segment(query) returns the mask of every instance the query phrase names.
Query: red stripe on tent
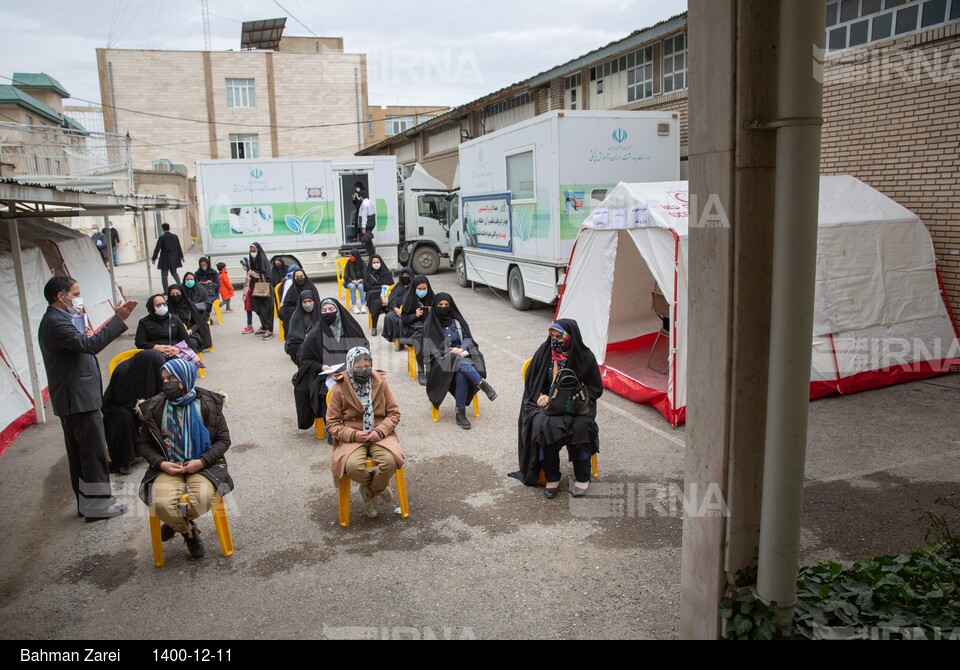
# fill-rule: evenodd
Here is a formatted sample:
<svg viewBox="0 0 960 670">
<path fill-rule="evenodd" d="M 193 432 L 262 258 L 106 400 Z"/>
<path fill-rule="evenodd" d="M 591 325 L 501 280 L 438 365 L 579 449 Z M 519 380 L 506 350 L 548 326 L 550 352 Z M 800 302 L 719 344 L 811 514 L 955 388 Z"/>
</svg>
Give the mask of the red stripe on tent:
<svg viewBox="0 0 960 670">
<path fill-rule="evenodd" d="M 673 373 L 673 391 L 672 406 L 676 408 L 677 402 L 677 368 L 676 353 L 679 351 L 677 339 L 678 293 L 678 276 L 680 239 L 675 230 L 671 229 L 672 234 L 675 238 L 675 263 L 674 286 L 673 299 L 674 297 L 674 314 L 670 329 L 672 337 L 673 343 L 672 349 L 668 357 Z M 675 428 L 677 424 L 672 417 L 668 417 Z"/>
<path fill-rule="evenodd" d="M 554 322 L 556 322 L 559 317 L 559 313 L 565 293 L 567 281 L 570 273 L 569 271 L 572 266 L 573 268 L 573 260 L 580 235 L 578 233 L 571 251 L 571 253 L 566 270 L 564 274 L 564 280 L 560 290 L 554 317 Z"/>
<path fill-rule="evenodd" d="M 31 425 L 36 423 L 36 410 L 32 408 L 12 422 L 0 432 L 0 457 L 5 451 L 22 432 Z"/>
<path fill-rule="evenodd" d="M 951 372 L 951 367 L 960 365 L 960 359 L 955 358 L 936 361 L 918 361 L 903 365 L 877 370 L 868 371 L 840 379 L 838 385 L 830 382 L 811 382 L 810 399 L 817 399 L 840 393 L 844 395 L 891 386 L 898 384 L 928 379 L 946 374 Z"/>
</svg>

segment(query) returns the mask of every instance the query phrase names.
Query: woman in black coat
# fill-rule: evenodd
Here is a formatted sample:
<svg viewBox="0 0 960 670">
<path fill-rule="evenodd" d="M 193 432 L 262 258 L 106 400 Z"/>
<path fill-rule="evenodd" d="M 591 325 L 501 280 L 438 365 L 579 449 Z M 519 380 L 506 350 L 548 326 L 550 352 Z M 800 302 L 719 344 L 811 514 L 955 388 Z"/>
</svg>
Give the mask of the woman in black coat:
<svg viewBox="0 0 960 670">
<path fill-rule="evenodd" d="M 354 314 L 366 313 L 366 309 L 365 288 L 363 282 L 366 268 L 361 256 L 358 252 L 351 252 L 345 267 L 344 272 L 343 285 L 345 289 L 352 297 L 352 309 Z"/>
<path fill-rule="evenodd" d="M 418 369 L 418 380 L 421 386 L 427 386 L 426 377 L 423 369 L 422 346 L 422 335 L 425 320 L 435 299 L 435 295 L 426 276 L 417 275 L 411 283 L 411 290 L 407 290 L 401 310 L 401 319 L 402 344 L 414 347 Z"/>
<path fill-rule="evenodd" d="M 232 443 L 223 413 L 224 396 L 196 387 L 197 369 L 182 359 L 171 359 L 161 368 L 162 393 L 143 402 L 139 406 L 143 422 L 138 443 L 141 455 L 149 465 L 140 486 L 139 495 L 145 504 L 152 507 L 162 522 L 161 539 L 167 541 L 180 532 L 191 556 L 197 560 L 205 554 L 196 519 L 209 511 L 218 495 L 223 496 L 234 489 L 224 455 Z M 189 493 L 189 503 L 182 507 L 178 504 L 182 493 Z"/>
<path fill-rule="evenodd" d="M 111 375 L 103 397 L 102 409 L 104 429 L 110 461 L 110 471 L 123 475 L 130 474 L 132 465 L 138 456 L 137 442 L 141 421 L 135 410 L 138 401 L 157 395 L 161 390 L 161 369 L 168 357 L 160 351 L 147 349 L 118 364 Z"/>
<path fill-rule="evenodd" d="M 249 289 L 251 297 L 252 311 L 256 313 L 260 322 L 260 328 L 254 333 L 262 336 L 265 340 L 273 337 L 275 300 L 271 278 L 271 265 L 260 243 L 252 243 L 249 248 L 250 253 L 247 259 L 248 275 L 250 279 Z M 254 296 L 255 287 L 261 283 L 266 283 L 270 288 L 267 296 L 263 297 Z"/>
<path fill-rule="evenodd" d="M 219 299 L 219 293 L 220 283 L 219 272 L 211 265 L 211 261 L 209 257 L 204 256 L 199 259 L 199 264 L 198 269 L 195 274 L 198 285 L 208 294 L 208 302 L 211 306 L 213 301 Z"/>
<path fill-rule="evenodd" d="M 212 346 L 212 339 L 207 321 L 203 318 L 193 302 L 187 297 L 180 285 L 172 284 L 168 287 L 167 304 L 171 314 L 178 316 L 183 323 L 191 337 L 188 341 L 192 342 L 191 347 L 196 352 L 200 352 Z"/>
<path fill-rule="evenodd" d="M 293 272 L 291 280 L 288 287 L 281 289 L 282 301 L 278 311 L 278 316 L 284 326 L 285 331 L 289 331 L 290 326 L 289 323 L 292 316 L 297 309 L 300 300 L 300 296 L 303 291 L 310 291 L 316 298 L 319 294 L 314 284 L 310 281 L 303 269 L 298 269 Z"/>
<path fill-rule="evenodd" d="M 189 347 L 195 351 L 200 344 L 198 337 L 189 335 L 187 328 L 178 315 L 170 311 L 166 298 L 159 293 L 147 299 L 146 306 L 148 315 L 140 319 L 136 332 L 135 343 L 136 348 L 145 350 L 150 349 L 158 351 L 168 358 L 176 356 L 179 351 L 175 345 L 182 341 L 186 341 Z"/>
<path fill-rule="evenodd" d="M 198 280 L 195 274 L 191 272 L 185 273 L 181 287 L 184 294 L 195 306 L 202 320 L 206 321 L 209 320 L 212 309 L 212 298 L 205 288 L 199 284 Z"/>
<path fill-rule="evenodd" d="M 393 275 L 381 256 L 375 254 L 370 257 L 370 262 L 366 269 L 363 284 L 366 295 L 366 304 L 372 319 L 372 325 L 371 336 L 376 337 L 380 316 L 385 309 L 381 298 L 384 289 L 390 287 L 393 283 Z"/>
<path fill-rule="evenodd" d="M 284 344 L 284 350 L 295 364 L 299 365 L 299 350 L 306 337 L 321 319 L 320 309 L 316 303 L 315 292 L 308 290 L 302 290 L 299 295 L 299 302 L 296 309 L 290 319 L 289 326 L 287 326 Z"/>
<path fill-rule="evenodd" d="M 316 418 L 325 416 L 328 375 L 320 376 L 321 372 L 346 363 L 346 355 L 354 346 L 368 347 L 368 342 L 360 325 L 346 309 L 334 298 L 325 298 L 320 305 L 320 321 L 307 335 L 300 349 L 298 370 L 292 379 L 299 429 L 307 429 L 313 426 Z"/>
<path fill-rule="evenodd" d="M 403 268 L 400 273 L 396 284 L 390 294 L 388 302 L 384 309 L 385 313 L 382 335 L 385 339 L 391 342 L 402 338 L 401 323 L 400 318 L 404 299 L 409 289 L 413 276 L 411 268 Z"/>
<path fill-rule="evenodd" d="M 454 396 L 456 404 L 456 422 L 462 429 L 470 429 L 471 425 L 466 416 L 465 408 L 472 400 L 477 391 L 483 391 L 491 402 L 497 397 L 497 393 L 485 380 L 486 370 L 484 357 L 470 331 L 469 327 L 449 293 L 439 293 L 424 323 L 423 334 L 424 357 L 427 380 L 427 395 L 434 407 L 439 407 L 448 393 Z"/>
<path fill-rule="evenodd" d="M 282 256 L 274 256 L 270 262 L 270 276 L 271 286 L 275 289 L 277 285 L 282 285 L 285 283 L 288 274 L 294 267 L 288 268 Z"/>
<path fill-rule="evenodd" d="M 590 460 L 592 455 L 599 452 L 599 430 L 596 421 L 596 403 L 603 391 L 602 377 L 594 354 L 583 342 L 577 322 L 569 319 L 561 319 L 550 327 L 548 339 L 538 348 L 527 371 L 518 424 L 518 450 L 520 471 L 510 474 L 530 486 L 536 486 L 542 468 L 547 478 L 546 498 L 556 498 L 560 480 L 560 450 L 565 445 L 575 473 L 576 485 L 571 494 L 575 497 L 583 497 L 589 485 L 591 472 Z M 550 415 L 545 412 L 553 382 L 561 369 L 572 370 L 586 389 L 589 399 L 588 413 L 582 415 Z"/>
</svg>

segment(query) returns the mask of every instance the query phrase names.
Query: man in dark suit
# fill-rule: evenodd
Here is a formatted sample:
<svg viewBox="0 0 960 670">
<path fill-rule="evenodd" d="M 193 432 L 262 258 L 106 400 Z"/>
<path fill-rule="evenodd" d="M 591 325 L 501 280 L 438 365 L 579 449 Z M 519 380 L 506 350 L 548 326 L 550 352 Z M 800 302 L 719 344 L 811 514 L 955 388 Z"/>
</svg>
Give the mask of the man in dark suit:
<svg viewBox="0 0 960 670">
<path fill-rule="evenodd" d="M 112 496 L 107 463 L 107 451 L 101 412 L 102 398 L 102 385 L 100 369 L 96 355 L 128 328 L 123 323 L 137 306 L 137 301 L 129 301 L 116 306 L 116 315 L 95 335 L 83 323 L 83 306 L 78 283 L 70 277 L 56 276 L 47 281 L 43 294 L 49 305 L 39 327 L 39 343 L 47 374 L 53 413 L 60 418 L 63 430 L 72 486 L 77 498 L 78 514 L 90 522 L 122 515 L 127 508 Z"/>
<path fill-rule="evenodd" d="M 157 266 L 161 273 L 161 278 L 164 294 L 168 288 L 168 273 L 172 275 L 177 284 L 181 283 L 176 269 L 182 267 L 184 260 L 184 256 L 179 239 L 175 234 L 171 233 L 169 224 L 163 222 L 162 227 L 163 233 L 158 239 L 151 259 Z"/>
</svg>

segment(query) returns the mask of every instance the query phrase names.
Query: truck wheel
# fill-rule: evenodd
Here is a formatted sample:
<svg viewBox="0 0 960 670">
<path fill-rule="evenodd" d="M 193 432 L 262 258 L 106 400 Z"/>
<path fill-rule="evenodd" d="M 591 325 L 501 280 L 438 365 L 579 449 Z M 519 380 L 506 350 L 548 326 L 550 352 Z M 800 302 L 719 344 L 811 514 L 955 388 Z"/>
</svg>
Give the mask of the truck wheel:
<svg viewBox="0 0 960 670">
<path fill-rule="evenodd" d="M 510 270 L 508 278 L 508 291 L 511 303 L 514 308 L 519 311 L 528 311 L 532 306 L 532 300 L 525 296 L 523 279 L 521 271 L 516 266 Z"/>
<path fill-rule="evenodd" d="M 433 275 L 438 271 L 440 264 L 440 257 L 437 251 L 430 247 L 420 247 L 414 253 L 412 259 L 411 266 L 415 274 L 422 275 Z"/>
<path fill-rule="evenodd" d="M 458 282 L 460 286 L 465 288 L 469 286 L 469 282 L 467 278 L 465 257 L 463 253 L 461 253 L 456 260 L 455 266 Z"/>
</svg>

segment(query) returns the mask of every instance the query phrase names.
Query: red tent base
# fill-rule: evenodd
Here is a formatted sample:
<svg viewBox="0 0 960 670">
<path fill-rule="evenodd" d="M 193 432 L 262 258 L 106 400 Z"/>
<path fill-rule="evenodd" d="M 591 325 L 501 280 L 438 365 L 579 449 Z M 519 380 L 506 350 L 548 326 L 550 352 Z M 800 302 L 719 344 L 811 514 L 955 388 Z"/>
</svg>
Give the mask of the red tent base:
<svg viewBox="0 0 960 670">
<path fill-rule="evenodd" d="M 823 381 L 811 382 L 810 399 L 814 400 L 836 394 L 847 395 L 909 382 L 929 379 L 956 371 L 960 371 L 960 359 L 945 359 L 937 361 L 921 361 L 879 370 L 868 371 L 833 381 Z"/>
</svg>

